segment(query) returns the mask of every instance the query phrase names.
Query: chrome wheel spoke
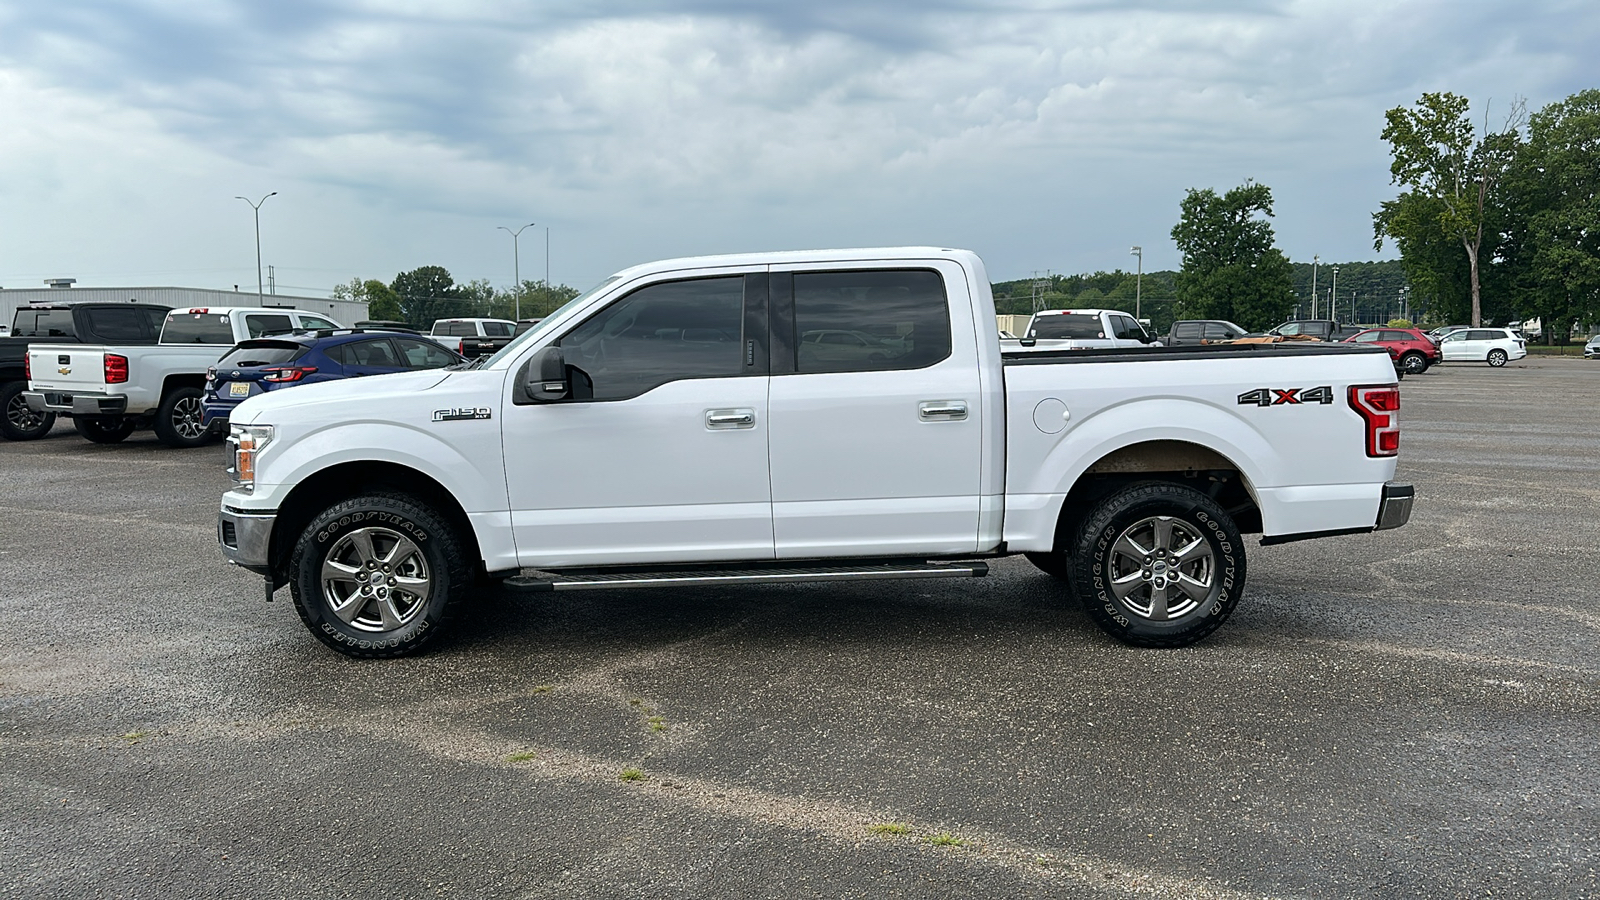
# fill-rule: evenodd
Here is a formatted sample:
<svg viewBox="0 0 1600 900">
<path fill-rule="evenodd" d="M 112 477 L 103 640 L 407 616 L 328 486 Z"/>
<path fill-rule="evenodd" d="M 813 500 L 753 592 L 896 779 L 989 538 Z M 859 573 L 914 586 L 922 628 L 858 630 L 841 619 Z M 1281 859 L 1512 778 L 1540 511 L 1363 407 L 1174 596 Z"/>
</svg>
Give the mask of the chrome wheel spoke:
<svg viewBox="0 0 1600 900">
<path fill-rule="evenodd" d="M 373 526 L 353 529 L 335 542 L 328 550 L 321 567 L 321 578 L 324 600 L 333 614 L 351 627 L 364 632 L 381 633 L 403 628 L 420 613 L 431 596 L 431 578 L 426 557 L 420 547 L 408 536 L 386 527 Z"/>
<path fill-rule="evenodd" d="M 1172 554 L 1179 565 L 1186 565 L 1201 559 L 1210 557 L 1209 545 L 1204 539 L 1197 538 Z"/>
<path fill-rule="evenodd" d="M 377 600 L 376 607 L 381 617 L 382 626 L 384 631 L 396 629 L 404 622 L 401 614 L 394 604 L 394 594 L 390 594 Z"/>
<path fill-rule="evenodd" d="M 430 579 L 410 576 L 398 575 L 394 577 L 395 583 L 395 588 L 403 591 L 419 599 L 426 599 L 430 586 Z"/>
<path fill-rule="evenodd" d="M 1153 550 L 1171 550 L 1173 543 L 1173 531 L 1172 520 L 1167 517 L 1158 517 L 1152 520 L 1153 544 Z"/>
<path fill-rule="evenodd" d="M 333 610 L 338 617 L 347 624 L 352 623 L 367 605 L 370 598 L 353 591 L 342 605 L 334 605 Z"/>
<path fill-rule="evenodd" d="M 1150 609 L 1148 618 L 1152 621 L 1167 621 L 1169 612 L 1167 594 L 1169 589 L 1165 586 L 1157 587 L 1152 584 Z"/>
<path fill-rule="evenodd" d="M 331 581 L 357 583 L 357 575 L 361 570 L 359 566 L 351 566 L 329 559 L 324 561 L 321 576 L 324 581 Z"/>
<path fill-rule="evenodd" d="M 1211 586 L 1208 582 L 1199 580 L 1184 573 L 1180 573 L 1171 581 L 1188 599 L 1196 603 L 1204 602 L 1210 594 Z"/>
<path fill-rule="evenodd" d="M 408 538 L 400 537 L 393 547 L 379 561 L 393 567 L 398 567 L 400 563 L 420 553 L 420 549 Z"/>
<path fill-rule="evenodd" d="M 366 529 L 361 529 L 351 533 L 348 537 L 349 542 L 357 557 L 357 562 L 363 564 L 378 560 L 378 555 L 373 543 L 370 531 Z"/>
<path fill-rule="evenodd" d="M 1131 530 L 1125 531 L 1113 546 L 1115 552 L 1134 559 L 1137 563 L 1141 563 L 1151 554 L 1151 550 L 1141 546 L 1132 539 Z"/>
<path fill-rule="evenodd" d="M 1129 574 L 1118 578 L 1114 578 L 1111 582 L 1112 591 L 1119 600 L 1124 600 L 1146 583 L 1142 571 L 1135 570 Z"/>
</svg>

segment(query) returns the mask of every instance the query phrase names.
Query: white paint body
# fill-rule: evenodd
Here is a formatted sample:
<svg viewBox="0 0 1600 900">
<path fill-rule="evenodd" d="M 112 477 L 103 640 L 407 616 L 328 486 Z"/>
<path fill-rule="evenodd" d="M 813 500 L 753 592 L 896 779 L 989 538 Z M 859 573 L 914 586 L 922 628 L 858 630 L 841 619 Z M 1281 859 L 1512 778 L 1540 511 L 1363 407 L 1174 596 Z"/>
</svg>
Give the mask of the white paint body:
<svg viewBox="0 0 1600 900">
<path fill-rule="evenodd" d="M 231 422 L 274 426 L 275 438 L 257 455 L 254 491 L 229 491 L 223 506 L 246 513 L 275 511 L 297 484 L 331 464 L 379 460 L 415 469 L 442 484 L 467 512 L 488 571 L 592 565 L 879 556 L 927 557 L 1050 549 L 1066 495 L 1090 466 L 1114 450 L 1147 441 L 1186 441 L 1211 450 L 1234 463 L 1260 507 L 1266 536 L 1373 527 L 1396 459 L 1366 456 L 1364 423 L 1345 401 L 1349 386 L 1395 383 L 1388 355 L 1355 350 L 1326 355 L 1156 352 L 1148 356 L 1003 363 L 987 274 L 974 253 L 925 247 L 751 255 L 668 261 L 630 268 L 526 334 L 480 370 L 407 373 L 314 385 L 252 397 L 237 408 Z M 673 381 L 625 401 L 515 404 L 519 372 L 532 357 L 605 306 L 650 283 L 695 276 L 899 268 L 936 269 L 947 290 L 953 346 L 946 360 L 918 370 L 744 376 Z M 1261 407 L 1238 402 L 1243 392 L 1329 385 L 1336 402 Z M 965 418 L 930 421 L 918 411 L 926 403 L 963 404 Z M 750 425 L 721 431 L 708 425 L 711 412 L 748 411 Z M 488 408 L 492 418 L 433 422 L 435 409 Z"/>
</svg>

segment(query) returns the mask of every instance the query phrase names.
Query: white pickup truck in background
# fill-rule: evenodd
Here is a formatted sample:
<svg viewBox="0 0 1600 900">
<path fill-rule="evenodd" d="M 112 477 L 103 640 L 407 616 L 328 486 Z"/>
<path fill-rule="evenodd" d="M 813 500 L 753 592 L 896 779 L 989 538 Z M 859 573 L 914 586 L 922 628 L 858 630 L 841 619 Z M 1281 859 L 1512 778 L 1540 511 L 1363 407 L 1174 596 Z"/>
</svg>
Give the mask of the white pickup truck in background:
<svg viewBox="0 0 1600 900">
<path fill-rule="evenodd" d="M 1019 351 L 1075 350 L 1116 348 L 1131 349 L 1163 346 L 1160 341 L 1148 333 L 1132 315 L 1117 310 L 1099 309 L 1074 309 L 1070 310 L 1042 310 L 1033 316 L 1017 340 L 1002 339 L 1002 349 L 1008 352 Z"/>
<path fill-rule="evenodd" d="M 1409 518 L 1412 488 L 1393 482 L 1399 438 L 1399 391 L 1387 352 L 1353 345 L 1267 345 L 1001 354 L 988 278 L 980 258 L 966 251 L 901 248 L 741 255 L 660 262 L 624 270 L 551 315 L 475 369 L 421 372 L 312 385 L 246 399 L 231 417 L 232 489 L 223 495 L 217 529 L 223 555 L 266 578 L 267 596 L 288 583 L 301 619 L 318 639 L 352 657 L 398 656 L 418 650 L 443 628 L 478 578 L 500 577 L 511 587 L 544 590 L 979 576 L 992 558 L 1022 552 L 1079 600 L 1102 629 L 1135 646 L 1176 647 L 1204 638 L 1230 615 L 1246 586 L 1245 533 L 1280 542 L 1397 527 Z M 804 339 L 834 331 L 878 336 L 856 347 Z"/>
<path fill-rule="evenodd" d="M 71 416 L 76 429 L 84 438 L 101 444 L 122 442 L 137 428 L 151 424 L 162 443 L 175 447 L 196 447 L 214 438 L 202 420 L 202 397 L 208 369 L 240 340 L 304 329 L 339 329 L 342 325 L 322 315 L 289 309 L 252 307 L 172 309 L 167 315 L 156 345 L 29 344 L 30 389 L 22 395 L 32 411 Z"/>
</svg>

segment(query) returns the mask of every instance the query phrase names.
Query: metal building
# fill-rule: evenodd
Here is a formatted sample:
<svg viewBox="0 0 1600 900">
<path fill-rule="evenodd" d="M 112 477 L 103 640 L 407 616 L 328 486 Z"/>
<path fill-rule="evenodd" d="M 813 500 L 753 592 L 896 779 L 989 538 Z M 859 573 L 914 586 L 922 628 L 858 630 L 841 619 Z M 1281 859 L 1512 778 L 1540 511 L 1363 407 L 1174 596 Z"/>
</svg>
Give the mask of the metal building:
<svg viewBox="0 0 1600 900">
<path fill-rule="evenodd" d="M 177 287 L 75 287 L 73 278 L 48 279 L 42 288 L 0 288 L 0 323 L 9 325 L 13 320 L 15 310 L 33 303 L 130 302 L 156 304 L 176 308 L 257 306 L 300 309 L 325 315 L 346 326 L 368 318 L 368 305 L 364 302 L 270 294 L 258 298 L 256 292 Z"/>
</svg>

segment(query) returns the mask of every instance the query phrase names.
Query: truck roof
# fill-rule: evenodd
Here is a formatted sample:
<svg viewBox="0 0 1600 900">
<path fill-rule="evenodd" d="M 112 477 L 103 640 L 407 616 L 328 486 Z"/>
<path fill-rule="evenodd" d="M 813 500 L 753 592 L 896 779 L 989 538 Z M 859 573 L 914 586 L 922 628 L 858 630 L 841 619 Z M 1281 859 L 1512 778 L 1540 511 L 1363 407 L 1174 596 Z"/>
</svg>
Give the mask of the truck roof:
<svg viewBox="0 0 1600 900">
<path fill-rule="evenodd" d="M 625 279 L 640 275 L 679 270 L 764 265 L 785 265 L 861 261 L 942 259 L 959 262 L 970 272 L 983 272 L 982 263 L 974 252 L 960 249 L 912 246 L 905 247 L 828 249 L 748 253 L 679 258 L 656 261 L 633 266 L 616 272 L 611 278 Z"/>
</svg>

